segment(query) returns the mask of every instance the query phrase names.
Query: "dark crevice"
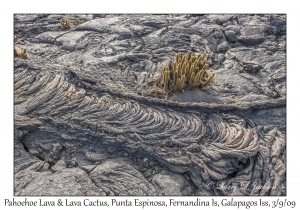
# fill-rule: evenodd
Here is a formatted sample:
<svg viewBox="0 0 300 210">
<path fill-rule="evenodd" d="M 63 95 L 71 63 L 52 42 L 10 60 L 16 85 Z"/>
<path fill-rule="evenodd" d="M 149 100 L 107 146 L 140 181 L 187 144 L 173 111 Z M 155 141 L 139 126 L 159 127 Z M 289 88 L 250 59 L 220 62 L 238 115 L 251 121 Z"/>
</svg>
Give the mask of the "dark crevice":
<svg viewBox="0 0 300 210">
<path fill-rule="evenodd" d="M 20 142 L 23 146 L 25 150 L 28 154 L 33 156 L 39 159 L 40 160 L 45 162 L 45 159 L 40 155 L 34 155 L 30 154 L 30 150 L 23 141 L 20 141 Z"/>
</svg>

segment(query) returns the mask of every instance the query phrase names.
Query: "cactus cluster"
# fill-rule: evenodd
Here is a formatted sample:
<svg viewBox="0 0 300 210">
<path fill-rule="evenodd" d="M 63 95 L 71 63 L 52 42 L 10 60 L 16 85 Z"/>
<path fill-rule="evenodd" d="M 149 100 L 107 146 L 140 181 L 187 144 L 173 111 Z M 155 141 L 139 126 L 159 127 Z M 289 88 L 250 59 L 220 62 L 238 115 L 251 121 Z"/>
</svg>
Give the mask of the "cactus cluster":
<svg viewBox="0 0 300 210">
<path fill-rule="evenodd" d="M 76 19 L 78 25 L 84 23 L 84 20 Z"/>
<path fill-rule="evenodd" d="M 60 24 L 62 29 L 67 29 L 71 28 L 72 23 L 71 20 L 67 19 L 62 19 L 64 20 L 60 20 Z M 77 18 L 76 21 L 78 25 L 84 23 L 84 20 L 81 20 Z"/>
<path fill-rule="evenodd" d="M 71 20 L 67 19 L 62 19 L 64 20 L 60 20 L 61 28 L 64 29 L 69 29 L 70 28 L 72 23 Z"/>
<path fill-rule="evenodd" d="M 202 90 L 205 90 L 212 80 L 215 74 L 215 73 L 210 74 L 207 70 L 208 64 L 206 64 L 207 59 L 206 57 L 206 53 L 197 56 L 193 53 L 189 51 L 187 54 L 183 55 L 182 53 L 177 53 L 175 61 L 168 66 L 165 66 L 162 70 L 162 75 L 164 87 L 164 91 L 173 90 L 174 92 L 181 91 L 185 88 L 192 89 L 190 88 L 198 87 Z"/>
<path fill-rule="evenodd" d="M 15 56 L 24 57 L 22 58 L 28 59 L 29 55 L 28 57 L 27 50 L 25 49 L 14 49 L 14 52 Z"/>
</svg>

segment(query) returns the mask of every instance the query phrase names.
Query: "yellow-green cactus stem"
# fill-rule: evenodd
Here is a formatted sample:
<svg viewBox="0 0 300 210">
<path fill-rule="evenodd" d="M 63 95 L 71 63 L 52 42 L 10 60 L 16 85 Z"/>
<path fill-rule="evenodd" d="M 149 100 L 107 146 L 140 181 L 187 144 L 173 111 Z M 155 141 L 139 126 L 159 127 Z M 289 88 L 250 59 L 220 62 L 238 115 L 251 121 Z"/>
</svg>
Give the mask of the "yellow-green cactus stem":
<svg viewBox="0 0 300 210">
<path fill-rule="evenodd" d="M 179 90 L 180 92 L 183 88 L 185 83 L 185 75 L 182 75 L 180 82 Z"/>
<path fill-rule="evenodd" d="M 172 65 L 172 68 L 175 72 L 176 63 L 175 61 Z"/>
<path fill-rule="evenodd" d="M 195 72 L 192 72 L 192 73 L 189 80 L 189 85 L 192 85 L 194 81 L 195 76 Z"/>
<path fill-rule="evenodd" d="M 192 85 L 193 87 L 197 86 L 197 85 L 200 81 L 201 72 L 200 72 L 196 74 L 193 81 Z"/>
<path fill-rule="evenodd" d="M 182 58 L 183 53 L 181 51 L 179 54 L 179 58 Z"/>
<path fill-rule="evenodd" d="M 170 76 L 170 71 L 165 71 L 164 74 L 164 90 L 167 91 L 168 89 L 168 83 Z"/>
<path fill-rule="evenodd" d="M 215 73 L 211 73 L 213 74 L 204 82 L 202 86 L 204 87 L 208 85 L 214 77 L 215 75 Z"/>
<path fill-rule="evenodd" d="M 181 59 L 180 57 L 177 63 L 180 65 L 182 61 L 182 57 Z"/>
<path fill-rule="evenodd" d="M 163 75 L 161 76 L 164 76 L 165 68 L 165 66 L 162 70 L 161 74 Z"/>
<path fill-rule="evenodd" d="M 185 62 L 182 66 L 183 71 L 186 72 L 186 67 Z"/>
<path fill-rule="evenodd" d="M 177 92 L 179 89 L 180 83 L 181 81 L 179 77 L 176 81 L 175 87 L 174 88 L 174 92 Z"/>
<path fill-rule="evenodd" d="M 181 77 L 182 73 L 180 68 L 178 68 L 178 77 Z"/>
<path fill-rule="evenodd" d="M 174 78 L 175 84 L 178 78 L 178 73 L 177 69 L 174 73 Z"/>
<path fill-rule="evenodd" d="M 202 78 L 203 80 L 203 75 L 205 74 L 205 70 L 203 68 L 200 72 L 199 70 L 199 82 Z"/>
<path fill-rule="evenodd" d="M 208 66 L 209 65 L 205 64 L 202 69 L 203 71 L 207 71 L 206 70 Z"/>
</svg>

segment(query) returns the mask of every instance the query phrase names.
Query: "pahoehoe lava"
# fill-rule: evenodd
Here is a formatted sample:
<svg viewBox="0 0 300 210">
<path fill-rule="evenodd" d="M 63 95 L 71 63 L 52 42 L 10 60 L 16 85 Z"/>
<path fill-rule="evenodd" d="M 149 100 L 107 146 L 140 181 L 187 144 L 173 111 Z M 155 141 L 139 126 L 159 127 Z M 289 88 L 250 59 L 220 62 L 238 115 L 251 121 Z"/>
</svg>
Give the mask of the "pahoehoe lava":
<svg viewBox="0 0 300 210">
<path fill-rule="evenodd" d="M 101 16 L 85 15 L 68 15 L 71 20 L 81 19 L 85 22 L 68 30 L 61 29 L 59 23 L 63 15 L 20 15 L 15 15 L 15 33 L 23 38 L 16 44 L 27 48 L 29 59 L 15 58 L 14 74 L 15 186 L 15 195 L 286 195 L 285 101 L 285 23 L 281 16 L 213 15 L 198 16 L 180 15 L 105 15 Z M 195 90 L 176 94 L 170 98 L 157 98 L 146 93 L 153 88 L 153 84 L 166 59 L 173 60 L 176 48 L 185 49 L 193 48 L 207 51 L 209 64 L 216 72 L 212 87 L 205 91 Z M 244 71 L 257 65 L 259 61 L 264 68 L 254 72 Z M 256 23 L 253 31 L 249 31 L 248 19 Z M 255 60 L 253 66 L 249 61 L 244 69 L 242 61 Z M 40 32 L 33 31 L 40 26 Z"/>
</svg>

